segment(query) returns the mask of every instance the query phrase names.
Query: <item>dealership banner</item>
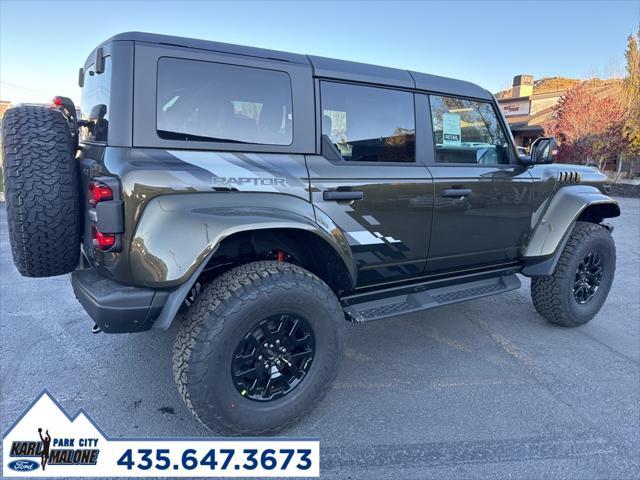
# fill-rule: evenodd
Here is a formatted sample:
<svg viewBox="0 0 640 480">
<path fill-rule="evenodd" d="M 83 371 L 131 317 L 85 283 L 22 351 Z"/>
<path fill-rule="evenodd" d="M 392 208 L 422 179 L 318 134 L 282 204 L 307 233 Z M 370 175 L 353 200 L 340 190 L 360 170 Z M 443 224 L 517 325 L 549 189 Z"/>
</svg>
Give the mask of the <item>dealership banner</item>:
<svg viewBox="0 0 640 480">
<path fill-rule="evenodd" d="M 319 477 L 319 441 L 315 439 L 251 438 L 109 438 L 82 409 L 72 418 L 49 393 L 44 391 L 3 436 L 3 476 L 10 477 Z"/>
</svg>

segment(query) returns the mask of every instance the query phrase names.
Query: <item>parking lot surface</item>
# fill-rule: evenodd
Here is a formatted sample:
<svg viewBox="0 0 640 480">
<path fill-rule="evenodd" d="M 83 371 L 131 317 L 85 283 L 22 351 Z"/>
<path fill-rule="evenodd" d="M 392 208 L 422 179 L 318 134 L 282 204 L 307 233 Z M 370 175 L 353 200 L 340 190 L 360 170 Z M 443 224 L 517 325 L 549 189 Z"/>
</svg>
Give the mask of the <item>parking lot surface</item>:
<svg viewBox="0 0 640 480">
<path fill-rule="evenodd" d="M 536 314 L 529 296 L 529 281 L 524 277 L 522 289 L 498 296 L 446 307 L 413 316 L 356 326 L 349 324 L 346 333 L 346 356 L 335 384 L 324 401 L 308 418 L 282 435 L 321 438 L 321 478 L 359 479 L 484 478 L 493 476 L 520 478 L 640 478 L 640 215 L 640 200 L 619 198 L 623 214 L 612 221 L 618 256 L 616 277 L 608 301 L 597 317 L 584 327 L 569 329 L 548 324 Z M 2 433 L 45 387 L 71 414 L 83 407 L 110 437 L 213 436 L 192 417 L 180 399 L 171 375 L 171 349 L 176 330 L 125 335 L 91 334 L 91 321 L 74 298 L 67 276 L 32 280 L 20 277 L 11 260 L 4 205 L 0 204 L 0 417 Z"/>
</svg>

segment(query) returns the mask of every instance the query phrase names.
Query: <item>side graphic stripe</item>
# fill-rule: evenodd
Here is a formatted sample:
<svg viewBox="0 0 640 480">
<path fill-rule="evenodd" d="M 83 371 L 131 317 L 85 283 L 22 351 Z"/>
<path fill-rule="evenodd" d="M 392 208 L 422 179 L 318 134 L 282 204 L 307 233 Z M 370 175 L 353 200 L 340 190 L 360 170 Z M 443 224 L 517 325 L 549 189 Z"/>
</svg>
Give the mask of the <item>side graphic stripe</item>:
<svg viewBox="0 0 640 480">
<path fill-rule="evenodd" d="M 371 233 L 367 231 L 363 230 L 361 231 L 350 231 L 346 232 L 349 237 L 356 243 L 354 244 L 362 245 L 377 244 L 381 244 L 385 242 Z"/>
<path fill-rule="evenodd" d="M 178 151 L 168 151 L 173 155 L 185 162 L 204 169 L 212 173 L 216 172 L 218 176 L 242 178 L 261 178 L 268 177 L 273 178 L 273 176 L 264 171 L 260 176 L 256 175 L 253 171 L 239 166 L 233 160 L 224 158 L 221 154 L 210 154 L 204 155 L 200 152 Z M 259 191 L 279 192 L 275 187 L 268 185 L 261 185 Z"/>
<path fill-rule="evenodd" d="M 195 188 L 199 190 L 208 191 L 212 190 L 212 186 L 211 182 L 207 183 L 202 179 L 197 177 L 191 173 L 186 171 L 180 171 L 176 170 L 171 172 L 174 176 L 182 181 L 183 185 L 187 185 Z M 187 189 L 185 186 L 181 189 Z"/>
</svg>

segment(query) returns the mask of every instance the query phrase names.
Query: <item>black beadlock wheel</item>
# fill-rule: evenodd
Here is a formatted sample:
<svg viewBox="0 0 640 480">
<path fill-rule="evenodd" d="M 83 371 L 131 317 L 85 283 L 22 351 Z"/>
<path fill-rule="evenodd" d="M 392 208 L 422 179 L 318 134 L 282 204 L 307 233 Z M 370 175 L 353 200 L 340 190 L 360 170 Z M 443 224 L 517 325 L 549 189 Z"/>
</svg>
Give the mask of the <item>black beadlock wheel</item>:
<svg viewBox="0 0 640 480">
<path fill-rule="evenodd" d="M 311 411 L 327 392 L 338 371 L 342 355 L 342 329 L 345 322 L 343 311 L 333 291 L 315 275 L 297 266 L 285 262 L 261 261 L 239 266 L 225 273 L 204 287 L 180 325 L 173 352 L 173 371 L 178 388 L 187 406 L 199 421 L 214 431 L 238 434 L 264 434 L 283 430 Z"/>
<path fill-rule="evenodd" d="M 81 233 L 81 214 L 78 164 L 75 158 L 75 146 L 66 120 L 61 112 L 51 108 L 35 106 L 23 106 L 7 110 L 2 121 L 1 136 L 7 217 L 10 243 L 14 262 L 21 275 L 29 277 L 44 277 L 64 274 L 73 271 L 78 264 Z"/>
<path fill-rule="evenodd" d="M 231 373 L 237 390 L 243 397 L 257 401 L 271 401 L 285 396 L 301 383 L 310 370 L 315 353 L 315 336 L 309 322 L 297 313 L 291 312 L 273 314 L 258 323 L 239 341 L 232 358 Z"/>
<path fill-rule="evenodd" d="M 609 293 L 615 273 L 616 254 L 615 245 L 609 231 L 601 225 L 585 222 L 577 222 L 566 244 L 553 274 L 549 276 L 531 277 L 531 295 L 535 308 L 544 318 L 553 323 L 568 327 L 579 326 L 589 321 L 599 312 Z"/>
<path fill-rule="evenodd" d="M 596 294 L 602 281 L 603 275 L 603 267 L 601 257 L 597 250 L 587 252 L 580 262 L 576 271 L 574 284 L 572 292 L 577 303 L 581 305 L 587 304 Z"/>
</svg>

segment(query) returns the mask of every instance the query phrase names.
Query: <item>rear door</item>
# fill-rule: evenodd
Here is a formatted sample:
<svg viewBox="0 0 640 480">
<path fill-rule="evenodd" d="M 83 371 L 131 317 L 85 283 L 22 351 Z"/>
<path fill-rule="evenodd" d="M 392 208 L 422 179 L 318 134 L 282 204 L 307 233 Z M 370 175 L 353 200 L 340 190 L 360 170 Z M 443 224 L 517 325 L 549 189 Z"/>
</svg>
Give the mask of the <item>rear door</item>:
<svg viewBox="0 0 640 480">
<path fill-rule="evenodd" d="M 416 125 L 423 133 L 427 126 L 426 119 L 415 120 L 414 93 L 407 91 L 356 84 L 322 81 L 317 84 L 321 95 L 318 122 L 321 126 L 322 144 L 322 155 L 307 157 L 314 206 L 328 215 L 345 231 L 358 267 L 358 286 L 364 286 L 407 278 L 421 274 L 425 266 L 431 220 L 433 193 L 430 175 L 425 166 L 416 159 L 420 157 L 421 143 L 416 148 Z"/>
<path fill-rule="evenodd" d="M 527 168 L 519 164 L 508 135 L 492 102 L 440 95 L 429 95 L 430 112 L 422 112 L 430 117 L 432 123 L 434 150 L 429 166 L 434 182 L 434 216 L 427 272 L 432 273 L 451 270 L 458 270 L 512 262 L 518 259 L 529 233 L 532 210 L 532 178 Z"/>
</svg>

